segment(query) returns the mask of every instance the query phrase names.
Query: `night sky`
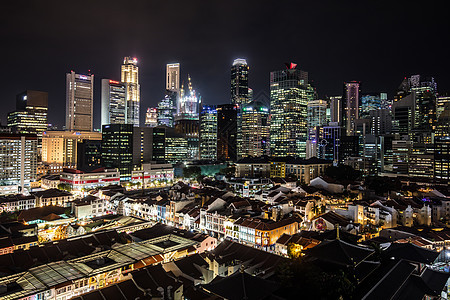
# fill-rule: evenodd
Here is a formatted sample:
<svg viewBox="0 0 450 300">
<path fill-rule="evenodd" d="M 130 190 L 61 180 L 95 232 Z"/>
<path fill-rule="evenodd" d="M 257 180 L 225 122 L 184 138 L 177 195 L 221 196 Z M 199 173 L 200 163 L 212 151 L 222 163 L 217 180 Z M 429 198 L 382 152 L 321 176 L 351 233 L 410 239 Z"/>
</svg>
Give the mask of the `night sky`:
<svg viewBox="0 0 450 300">
<path fill-rule="evenodd" d="M 124 56 L 136 56 L 139 62 L 141 91 L 141 124 L 147 107 L 155 105 L 164 96 L 166 63 L 181 62 L 182 80 L 187 81 L 187 73 L 191 75 L 194 87 L 202 96 L 205 104 L 229 103 L 230 67 L 234 58 L 246 58 L 250 67 L 249 84 L 256 94 L 261 90 L 269 91 L 269 72 L 284 68 L 284 62 L 295 61 L 299 68 L 308 72 L 320 96 L 342 94 L 342 82 L 350 80 L 361 80 L 363 92 L 387 91 L 390 97 L 405 76 L 416 74 L 430 75 L 436 77 L 439 93 L 450 91 L 450 77 L 448 52 L 450 23 L 444 1 L 356 1 L 352 3 L 345 1 L 217 1 L 213 0 L 193 1 L 97 1 L 2 1 L 0 9 L 1 92 L 0 97 L 2 108 L 0 116 L 2 124 L 6 124 L 6 114 L 14 109 L 15 95 L 27 89 L 35 89 L 49 92 L 49 123 L 63 125 L 65 118 L 65 73 L 71 70 L 85 74 L 89 69 L 96 75 L 94 127 L 100 128 L 100 78 L 120 79 L 120 66 Z"/>
</svg>

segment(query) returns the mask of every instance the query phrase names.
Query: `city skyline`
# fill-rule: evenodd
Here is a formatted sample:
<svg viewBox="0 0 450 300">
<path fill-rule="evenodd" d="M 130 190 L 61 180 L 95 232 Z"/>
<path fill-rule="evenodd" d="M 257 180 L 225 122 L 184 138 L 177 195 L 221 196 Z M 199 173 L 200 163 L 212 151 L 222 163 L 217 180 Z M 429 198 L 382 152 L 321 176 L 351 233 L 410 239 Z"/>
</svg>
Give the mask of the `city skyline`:
<svg viewBox="0 0 450 300">
<path fill-rule="evenodd" d="M 322 10 L 314 4 L 265 5 L 257 6 L 251 2 L 239 3 L 240 15 L 245 15 L 234 24 L 227 24 L 228 17 L 234 13 L 233 5 L 196 3 L 180 4 L 173 8 L 159 3 L 158 11 L 170 11 L 179 16 L 174 23 L 159 29 L 163 16 L 153 15 L 152 4 L 135 3 L 122 17 L 131 24 L 115 30 L 114 17 L 103 19 L 96 14 L 103 8 L 107 15 L 117 16 L 123 13 L 119 5 L 109 1 L 107 6 L 92 3 L 89 12 L 76 5 L 67 15 L 77 14 L 99 33 L 79 33 L 88 26 L 81 23 L 66 26 L 64 32 L 55 25 L 63 24 L 66 18 L 52 12 L 65 7 L 57 5 L 50 10 L 46 2 L 39 7 L 30 6 L 20 7 L 16 4 L 8 4 L 8 15 L 1 16 L 7 25 L 2 33 L 6 46 L 1 50 L 4 57 L 9 57 L 3 66 L 11 71 L 0 75 L 7 88 L 1 97 L 6 109 L 1 115 L 2 124 L 6 123 L 6 114 L 14 109 L 14 96 L 26 89 L 42 90 L 49 93 L 49 122 L 60 126 L 65 123 L 63 118 L 65 91 L 63 75 L 71 70 L 84 74 L 90 69 L 95 76 L 94 99 L 94 128 L 100 128 L 100 80 L 104 78 L 119 79 L 118 69 L 122 58 L 127 55 L 139 58 L 141 93 L 141 110 L 140 117 L 143 121 L 147 107 L 156 107 L 157 103 L 164 95 L 166 63 L 178 62 L 183 66 L 182 79 L 189 73 L 196 80 L 197 91 L 201 94 L 205 104 L 229 104 L 229 68 L 234 58 L 246 58 L 250 68 L 249 85 L 256 93 L 269 90 L 269 72 L 283 68 L 284 62 L 295 61 L 299 68 L 308 71 L 315 87 L 321 97 L 342 95 L 342 82 L 356 80 L 362 82 L 362 92 L 388 92 L 390 98 L 405 76 L 421 74 L 435 77 L 441 93 L 448 91 L 449 76 L 446 72 L 446 63 L 444 47 L 429 47 L 426 41 L 407 48 L 408 41 L 426 33 L 427 39 L 439 41 L 444 31 L 446 20 L 440 17 L 441 11 L 438 6 L 418 7 L 412 4 L 405 7 L 395 3 L 389 5 L 389 9 L 381 4 L 373 4 L 370 10 L 362 5 L 348 6 L 330 3 L 326 9 Z M 346 43 L 343 34 L 348 29 L 357 43 Z M 33 47 L 33 52 L 16 41 L 25 37 Z M 50 26 L 40 23 L 37 17 L 41 13 L 48 18 Z M 87 40 L 88 48 L 66 47 Z M 283 41 L 282 46 L 268 39 L 271 35 Z M 181 38 L 174 40 L 167 37 L 169 30 Z M 293 29 L 303 25 L 301 38 Z M 409 20 L 414 20 L 414 30 L 407 30 Z M 191 19 L 189 12 L 195 12 L 195 18 L 185 26 L 187 19 Z M 242 27 L 249 29 L 243 33 L 235 30 Z M 391 47 L 399 44 L 403 40 L 406 47 Z M 135 30 L 129 36 L 124 33 L 131 29 Z M 96 41 L 96 36 L 104 34 L 100 41 Z M 270 17 L 274 22 L 263 22 Z M 322 25 L 316 26 L 315 17 Z M 294 12 L 295 18 L 286 12 Z M 207 21 L 212 26 L 204 26 Z"/>
</svg>

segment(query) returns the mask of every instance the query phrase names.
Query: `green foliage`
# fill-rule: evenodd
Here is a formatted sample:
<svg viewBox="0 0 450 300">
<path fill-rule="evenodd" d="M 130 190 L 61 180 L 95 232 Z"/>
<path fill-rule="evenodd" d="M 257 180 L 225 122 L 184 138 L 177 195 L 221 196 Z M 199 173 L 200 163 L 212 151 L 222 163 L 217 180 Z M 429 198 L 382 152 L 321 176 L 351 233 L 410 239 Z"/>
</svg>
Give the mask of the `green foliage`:
<svg viewBox="0 0 450 300">
<path fill-rule="evenodd" d="M 325 175 L 334 179 L 339 180 L 348 180 L 352 181 L 360 179 L 362 175 L 362 171 L 358 171 L 349 166 L 340 164 L 336 168 L 335 166 L 331 166 L 325 169 Z"/>
<path fill-rule="evenodd" d="M 58 189 L 68 191 L 66 192 L 71 192 L 72 190 L 71 186 L 68 184 L 64 183 L 60 183 L 59 185 L 58 183 Z"/>
<path fill-rule="evenodd" d="M 183 168 L 183 176 L 186 178 L 192 178 L 192 179 L 196 178 L 201 175 L 201 168 L 197 166 L 190 166 L 192 167 L 187 167 Z"/>
</svg>

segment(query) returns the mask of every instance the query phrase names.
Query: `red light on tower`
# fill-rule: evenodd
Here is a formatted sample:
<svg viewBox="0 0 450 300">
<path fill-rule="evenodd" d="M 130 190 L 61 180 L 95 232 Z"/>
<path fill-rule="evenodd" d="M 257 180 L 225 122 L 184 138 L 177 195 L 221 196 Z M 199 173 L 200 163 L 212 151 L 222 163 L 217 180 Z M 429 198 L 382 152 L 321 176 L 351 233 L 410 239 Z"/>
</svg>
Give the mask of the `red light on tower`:
<svg viewBox="0 0 450 300">
<path fill-rule="evenodd" d="M 286 67 L 289 69 L 295 69 L 297 66 L 297 64 L 292 62 L 288 63 L 285 63 Z"/>
<path fill-rule="evenodd" d="M 110 80 L 109 81 L 109 82 L 115 84 L 119 84 L 119 82 L 118 81 Z"/>
</svg>

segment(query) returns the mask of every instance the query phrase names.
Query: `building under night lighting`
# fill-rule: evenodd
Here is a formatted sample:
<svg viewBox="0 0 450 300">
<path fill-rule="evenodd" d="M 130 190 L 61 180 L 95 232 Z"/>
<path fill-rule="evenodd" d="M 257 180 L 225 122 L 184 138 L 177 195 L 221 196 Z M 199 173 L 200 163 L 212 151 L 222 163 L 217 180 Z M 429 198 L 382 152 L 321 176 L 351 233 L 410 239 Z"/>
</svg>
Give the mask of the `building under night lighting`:
<svg viewBox="0 0 450 300">
<path fill-rule="evenodd" d="M 314 99 L 314 92 L 313 88 L 308 82 L 308 73 L 295 68 L 296 64 L 290 62 L 285 70 L 271 72 L 270 77 L 270 95 L 271 99 L 270 108 L 271 112 L 270 131 L 270 151 L 271 155 L 276 157 L 291 156 L 305 158 L 306 154 L 307 126 L 307 103 Z"/>
<path fill-rule="evenodd" d="M 200 159 L 205 160 L 217 160 L 217 111 L 216 106 L 210 105 L 208 106 L 204 105 L 200 113 Z"/>
<path fill-rule="evenodd" d="M 137 58 L 133 57 L 125 57 L 123 63 L 121 67 L 121 82 L 126 84 L 126 120 L 125 124 L 133 124 L 133 126 L 139 126 L 140 99 L 139 70 L 137 64 Z"/>
<path fill-rule="evenodd" d="M 78 74 L 73 71 L 66 74 L 66 130 L 73 131 L 93 131 L 93 99 L 94 75 L 84 75 Z"/>
<path fill-rule="evenodd" d="M 260 101 L 252 101 L 242 107 L 242 146 L 241 157 L 259 157 L 265 155 L 269 155 L 269 110 L 268 106 Z"/>
<path fill-rule="evenodd" d="M 116 81 L 108 79 L 102 79 L 101 98 L 101 125 L 116 124 L 126 124 L 126 92 L 127 88 L 126 84 Z"/>
</svg>

